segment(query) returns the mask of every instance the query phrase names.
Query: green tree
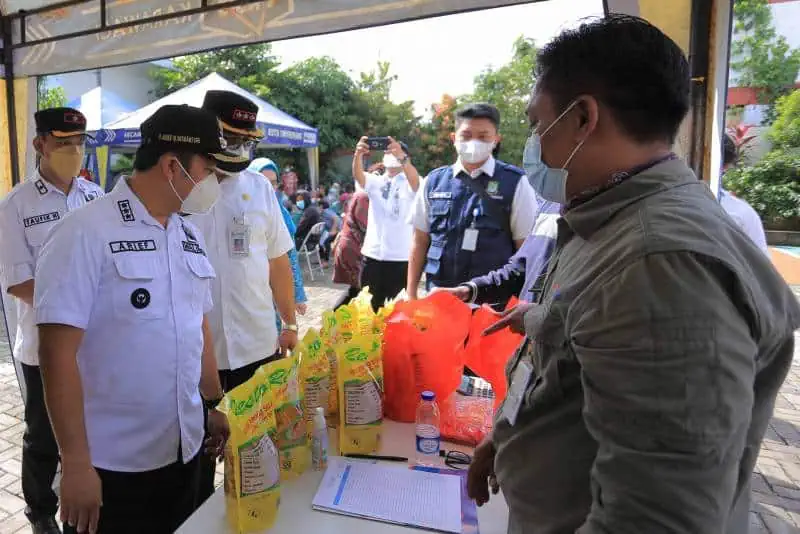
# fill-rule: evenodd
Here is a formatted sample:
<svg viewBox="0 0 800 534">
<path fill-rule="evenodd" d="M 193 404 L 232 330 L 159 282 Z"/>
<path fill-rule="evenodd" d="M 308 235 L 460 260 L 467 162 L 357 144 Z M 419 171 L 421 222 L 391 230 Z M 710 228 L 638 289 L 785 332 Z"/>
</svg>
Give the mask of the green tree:
<svg viewBox="0 0 800 534">
<path fill-rule="evenodd" d="M 778 35 L 773 25 L 772 13 L 767 0 L 734 0 L 734 39 L 731 46 L 731 68 L 736 74 L 736 82 L 739 86 L 757 88 L 758 103 L 769 105 L 766 122 L 770 123 L 774 118 L 774 105 L 778 98 L 788 93 L 794 85 L 800 70 L 800 49 L 792 49 L 786 39 L 782 36 Z"/>
<path fill-rule="evenodd" d="M 313 57 L 292 65 L 271 78 L 265 97 L 274 105 L 285 112 L 318 129 L 320 149 L 320 165 L 324 176 L 329 160 L 343 152 L 351 151 L 358 139 L 367 129 L 368 106 L 362 97 L 355 82 L 341 68 L 331 57 Z M 326 182 L 346 178 L 338 175 L 327 177 Z"/>
<path fill-rule="evenodd" d="M 65 92 L 63 88 L 59 86 L 49 87 L 45 79 L 41 78 L 37 81 L 37 109 L 45 109 L 57 107 L 63 107 L 67 105 L 67 100 Z"/>
<path fill-rule="evenodd" d="M 498 68 L 487 68 L 475 78 L 473 94 L 469 97 L 473 101 L 481 101 L 493 104 L 497 107 L 501 115 L 500 132 L 502 139 L 499 157 L 512 164 L 521 165 L 522 155 L 529 131 L 526 109 L 535 79 L 533 73 L 536 61 L 537 49 L 534 40 L 520 36 L 514 43 L 512 57 L 508 63 Z"/>
<path fill-rule="evenodd" d="M 173 69 L 153 68 L 149 74 L 155 83 L 153 96 L 160 98 L 184 87 L 214 72 L 237 84 L 248 91 L 258 94 L 267 93 L 269 80 L 279 63 L 278 59 L 271 54 L 271 46 L 267 44 L 257 44 L 205 52 L 173 59 Z"/>
<path fill-rule="evenodd" d="M 776 104 L 776 119 L 773 123 L 769 135 L 769 137 L 773 144 L 775 149 L 794 150 L 800 150 L 800 90 L 795 90 L 790 94 L 780 98 Z"/>
<path fill-rule="evenodd" d="M 431 105 L 431 118 L 421 126 L 420 143 L 422 149 L 419 157 L 415 159 L 415 165 L 419 171 L 427 173 L 436 168 L 451 164 L 455 161 L 456 155 L 451 136 L 455 128 L 455 114 L 458 104 L 458 100 L 450 95 L 444 94 L 440 102 Z"/>
<path fill-rule="evenodd" d="M 376 68 L 370 71 L 361 73 L 357 85 L 358 94 L 365 106 L 365 112 L 366 128 L 362 134 L 377 136 L 391 136 L 396 139 L 406 142 L 416 166 L 425 160 L 424 149 L 422 143 L 420 118 L 414 114 L 414 101 L 398 103 L 393 102 L 391 98 L 392 83 L 397 80 L 397 76 L 391 74 L 391 68 L 389 62 L 378 62 Z"/>
</svg>

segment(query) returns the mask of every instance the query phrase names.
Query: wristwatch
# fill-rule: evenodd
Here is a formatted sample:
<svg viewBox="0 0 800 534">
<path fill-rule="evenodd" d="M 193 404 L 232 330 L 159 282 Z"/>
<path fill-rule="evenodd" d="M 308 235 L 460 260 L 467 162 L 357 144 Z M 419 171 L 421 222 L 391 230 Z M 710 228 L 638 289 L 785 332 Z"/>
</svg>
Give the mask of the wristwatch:
<svg viewBox="0 0 800 534">
<path fill-rule="evenodd" d="M 203 399 L 203 402 L 204 406 L 208 411 L 215 410 L 223 400 L 224 396 L 216 399 Z"/>
<path fill-rule="evenodd" d="M 287 331 L 298 332 L 298 326 L 295 324 L 284 324 L 282 328 L 282 330 Z"/>
</svg>

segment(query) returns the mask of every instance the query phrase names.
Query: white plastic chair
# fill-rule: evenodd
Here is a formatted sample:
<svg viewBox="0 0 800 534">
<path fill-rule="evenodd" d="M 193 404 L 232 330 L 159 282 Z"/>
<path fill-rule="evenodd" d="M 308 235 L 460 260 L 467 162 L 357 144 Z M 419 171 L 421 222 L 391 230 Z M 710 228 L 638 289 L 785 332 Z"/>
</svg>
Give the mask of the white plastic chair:
<svg viewBox="0 0 800 534">
<path fill-rule="evenodd" d="M 321 236 L 325 228 L 325 222 L 320 222 L 312 226 L 312 227 L 307 235 L 304 239 L 298 252 L 299 256 L 305 256 L 307 263 L 311 280 L 314 281 L 314 267 L 311 260 L 311 256 L 316 256 L 316 262 L 322 275 L 325 275 L 324 267 L 321 260 L 320 249 Z M 316 242 L 313 246 L 309 247 L 309 239 L 313 236 L 317 237 Z"/>
</svg>

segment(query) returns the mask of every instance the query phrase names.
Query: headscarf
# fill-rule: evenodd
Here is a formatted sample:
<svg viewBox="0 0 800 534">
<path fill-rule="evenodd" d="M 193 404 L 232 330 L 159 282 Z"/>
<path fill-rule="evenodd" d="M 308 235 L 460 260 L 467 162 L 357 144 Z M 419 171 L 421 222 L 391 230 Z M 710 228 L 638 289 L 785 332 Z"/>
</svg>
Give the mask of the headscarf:
<svg viewBox="0 0 800 534">
<path fill-rule="evenodd" d="M 261 172 L 266 169 L 271 170 L 275 172 L 276 176 L 281 175 L 277 165 L 269 158 L 260 157 L 253 160 L 248 167 L 249 170 L 257 172 Z"/>
</svg>

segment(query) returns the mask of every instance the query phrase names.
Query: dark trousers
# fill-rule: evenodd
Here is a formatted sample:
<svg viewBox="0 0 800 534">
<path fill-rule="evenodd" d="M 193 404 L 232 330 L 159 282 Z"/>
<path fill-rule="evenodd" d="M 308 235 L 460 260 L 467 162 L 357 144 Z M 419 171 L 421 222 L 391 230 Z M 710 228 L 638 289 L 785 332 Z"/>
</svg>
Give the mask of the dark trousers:
<svg viewBox="0 0 800 534">
<path fill-rule="evenodd" d="M 361 288 L 352 286 L 343 292 L 343 293 L 337 300 L 334 305 L 333 308 L 334 311 L 341 307 L 350 303 L 353 299 L 357 297 L 361 290 Z"/>
<path fill-rule="evenodd" d="M 119 472 L 96 469 L 102 483 L 102 504 L 97 534 L 172 534 L 186 521 L 196 508 L 196 496 L 199 462 L 202 451 L 186 464 L 180 461 L 159 469 L 143 472 Z M 63 534 L 77 534 L 76 529 L 65 524 Z"/>
<path fill-rule="evenodd" d="M 21 364 L 26 387 L 25 411 L 24 415 L 26 426 L 23 438 L 22 465 L 22 489 L 26 505 L 25 513 L 31 522 L 56 515 L 58 500 L 52 487 L 59 460 L 59 454 L 46 407 L 40 367 Z"/>
<path fill-rule="evenodd" d="M 371 302 L 374 312 L 383 306 L 386 300 L 390 300 L 396 297 L 399 292 L 406 287 L 408 266 L 408 262 L 376 260 L 365 256 L 363 260 L 360 282 L 362 287 L 368 286 L 372 296 Z"/>
<path fill-rule="evenodd" d="M 219 370 L 220 381 L 224 392 L 226 393 L 250 379 L 255 373 L 258 368 L 267 363 L 279 358 L 281 354 L 277 353 L 241 368 L 230 370 Z M 197 507 L 201 505 L 215 492 L 214 482 L 216 466 L 215 465 L 215 459 L 210 457 L 203 453 L 200 459 L 200 470 L 197 497 Z"/>
</svg>

